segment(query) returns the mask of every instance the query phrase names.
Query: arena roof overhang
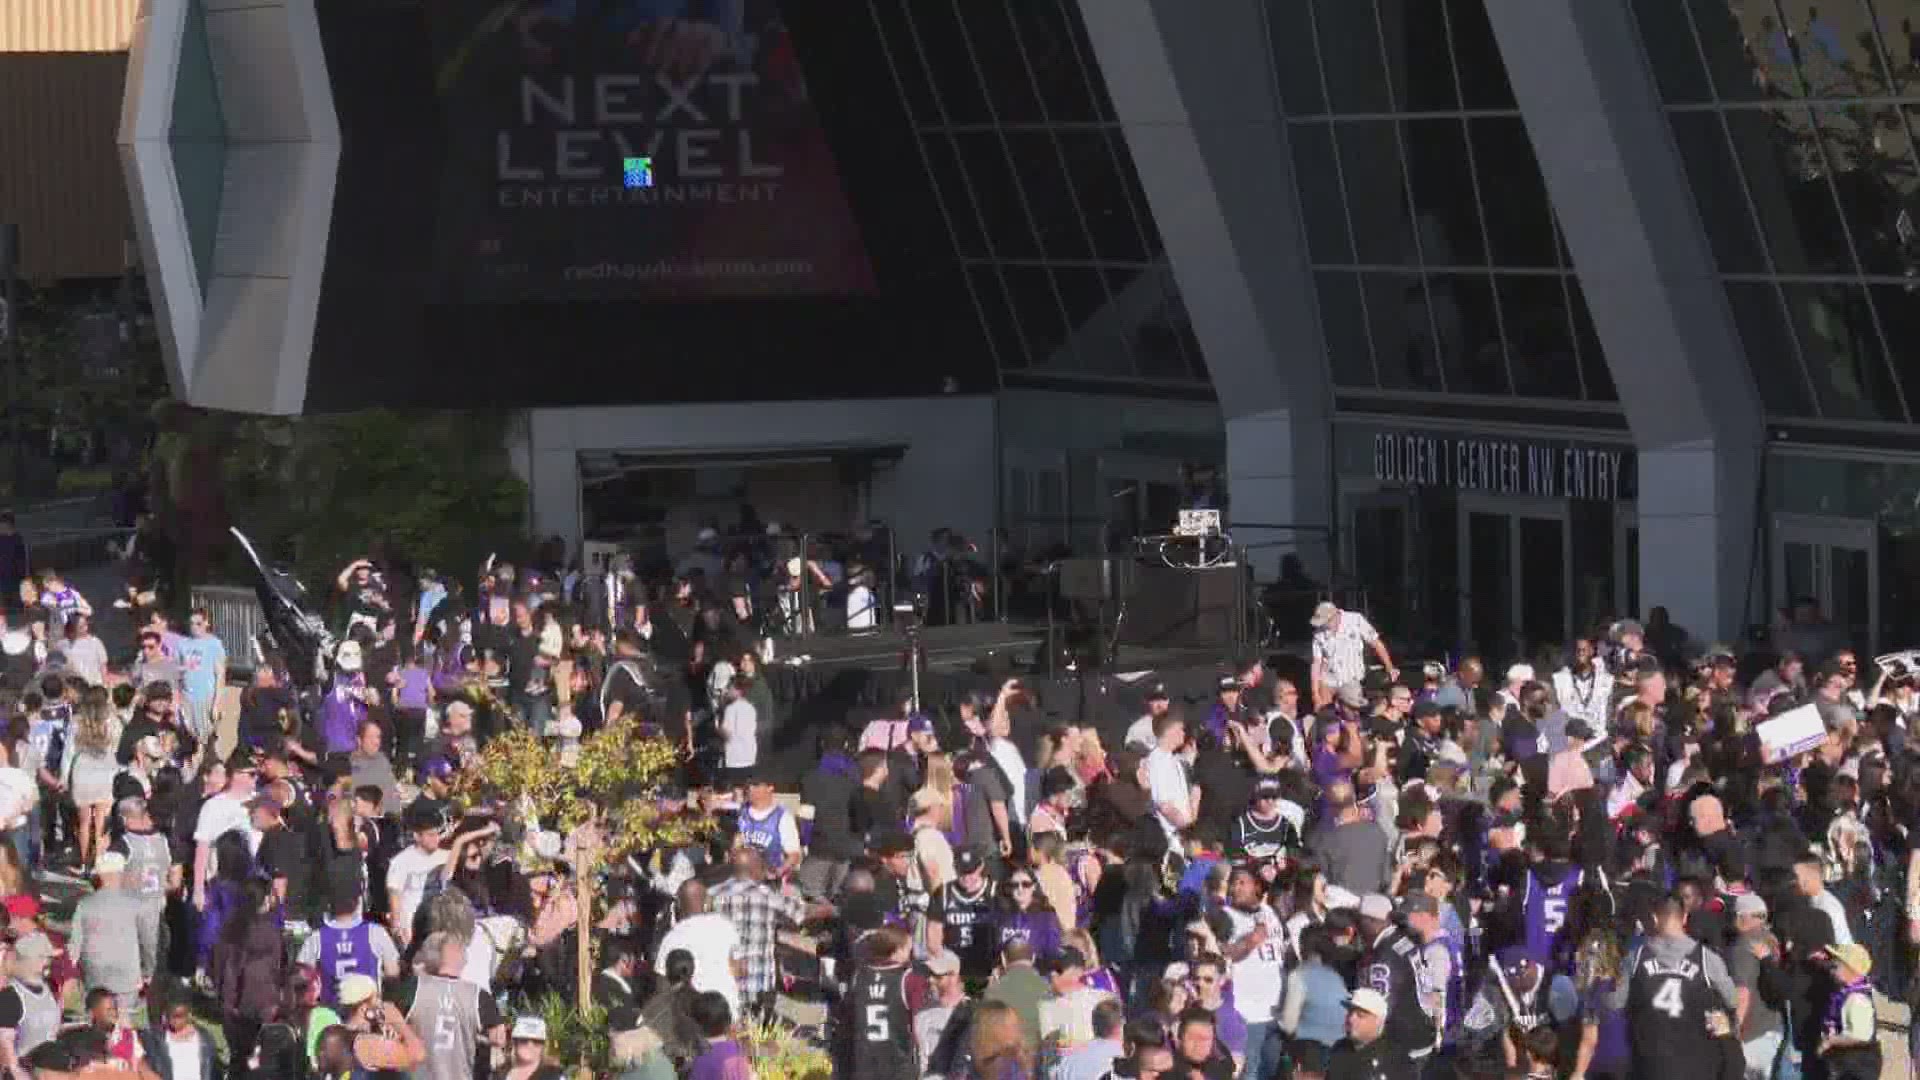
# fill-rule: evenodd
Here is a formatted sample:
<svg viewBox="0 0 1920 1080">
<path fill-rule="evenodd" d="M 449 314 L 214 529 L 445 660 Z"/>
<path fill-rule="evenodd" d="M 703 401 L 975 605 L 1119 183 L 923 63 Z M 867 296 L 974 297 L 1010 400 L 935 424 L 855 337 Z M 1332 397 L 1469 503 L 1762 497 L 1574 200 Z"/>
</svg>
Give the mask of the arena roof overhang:
<svg viewBox="0 0 1920 1080">
<path fill-rule="evenodd" d="M 207 408 L 266 414 L 298 414 L 303 407 L 340 151 L 340 138 L 313 0 L 145 0 L 134 25 L 118 143 L 171 381 L 181 400 Z"/>
</svg>

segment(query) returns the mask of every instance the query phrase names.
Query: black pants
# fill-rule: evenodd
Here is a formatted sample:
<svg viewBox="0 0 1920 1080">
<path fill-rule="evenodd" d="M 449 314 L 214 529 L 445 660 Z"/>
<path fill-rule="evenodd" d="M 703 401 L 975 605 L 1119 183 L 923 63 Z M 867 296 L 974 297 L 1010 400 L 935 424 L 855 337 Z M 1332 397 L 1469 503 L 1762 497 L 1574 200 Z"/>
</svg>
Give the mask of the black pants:
<svg viewBox="0 0 1920 1080">
<path fill-rule="evenodd" d="M 230 1016 L 223 1020 L 222 1025 L 228 1049 L 228 1077 L 237 1080 L 249 1074 L 251 1058 L 258 1042 L 262 1026 L 260 1021 Z"/>
<path fill-rule="evenodd" d="M 417 709 L 394 709 L 393 714 L 396 756 L 395 764 L 401 768 L 414 763 L 418 758 L 424 739 L 426 711 Z"/>
</svg>

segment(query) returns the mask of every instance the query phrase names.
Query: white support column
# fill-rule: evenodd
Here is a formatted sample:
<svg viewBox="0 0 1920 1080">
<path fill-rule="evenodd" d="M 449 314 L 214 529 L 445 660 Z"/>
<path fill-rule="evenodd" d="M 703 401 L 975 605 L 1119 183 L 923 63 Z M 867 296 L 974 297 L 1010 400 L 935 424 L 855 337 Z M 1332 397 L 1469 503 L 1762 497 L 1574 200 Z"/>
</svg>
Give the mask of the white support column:
<svg viewBox="0 0 1920 1080">
<path fill-rule="evenodd" d="M 1228 422 L 1227 478 L 1232 522 L 1326 527 L 1330 524 L 1329 427 L 1330 392 L 1307 253 L 1296 206 L 1285 128 L 1275 98 L 1270 55 L 1258 0 L 1081 0 L 1082 14 L 1141 181 Z M 1271 579 L 1296 533 L 1234 525 L 1235 541 L 1252 546 L 1260 577 Z M 1299 552 L 1317 574 L 1324 544 L 1304 544 Z"/>
<path fill-rule="evenodd" d="M 1700 641 L 1733 640 L 1745 627 L 1756 530 L 1756 482 L 1765 429 L 1759 396 L 1743 354 L 1667 117 L 1661 107 L 1627 0 L 1486 0 L 1487 11 L 1638 449 L 1641 595 L 1643 607 L 1662 605 Z"/>
</svg>

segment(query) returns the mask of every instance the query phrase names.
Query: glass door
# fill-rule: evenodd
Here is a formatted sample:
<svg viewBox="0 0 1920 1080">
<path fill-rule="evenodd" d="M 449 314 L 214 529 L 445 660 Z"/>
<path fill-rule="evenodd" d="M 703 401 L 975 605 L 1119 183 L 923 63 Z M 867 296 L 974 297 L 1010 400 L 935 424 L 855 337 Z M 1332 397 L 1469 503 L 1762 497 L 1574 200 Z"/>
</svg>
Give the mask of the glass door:
<svg viewBox="0 0 1920 1080">
<path fill-rule="evenodd" d="M 1776 514 L 1773 532 L 1773 607 L 1789 611 L 1805 603 L 1811 603 L 1818 619 L 1831 626 L 1844 640 L 1866 648 L 1869 654 L 1878 651 L 1878 559 L 1875 526 L 1869 521 Z"/>
<path fill-rule="evenodd" d="M 1463 497 L 1460 516 L 1460 639 L 1489 660 L 1505 661 L 1530 655 L 1541 646 L 1562 644 L 1570 635 L 1571 599 L 1570 589 L 1571 539 L 1566 503 L 1558 501 Z"/>
<path fill-rule="evenodd" d="M 1389 634 L 1405 634 L 1413 628 L 1412 583 L 1417 579 L 1412 560 L 1410 499 L 1404 494 L 1382 493 L 1349 497 L 1346 565 L 1365 592 L 1365 604 L 1370 620 Z"/>
</svg>

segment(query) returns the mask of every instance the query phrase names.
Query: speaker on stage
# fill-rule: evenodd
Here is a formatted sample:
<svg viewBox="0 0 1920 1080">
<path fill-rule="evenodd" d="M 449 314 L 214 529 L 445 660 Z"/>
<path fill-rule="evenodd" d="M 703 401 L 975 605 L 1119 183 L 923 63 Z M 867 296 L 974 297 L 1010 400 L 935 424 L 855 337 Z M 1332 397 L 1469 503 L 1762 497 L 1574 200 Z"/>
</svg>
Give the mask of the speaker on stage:
<svg viewBox="0 0 1920 1080">
<path fill-rule="evenodd" d="M 1239 591 L 1247 588 L 1244 567 L 1232 566 L 1191 569 L 1145 566 L 1138 569 L 1137 586 L 1118 634 L 1120 644 L 1144 648 L 1199 647 L 1237 648 L 1236 620 L 1240 617 Z"/>
</svg>

